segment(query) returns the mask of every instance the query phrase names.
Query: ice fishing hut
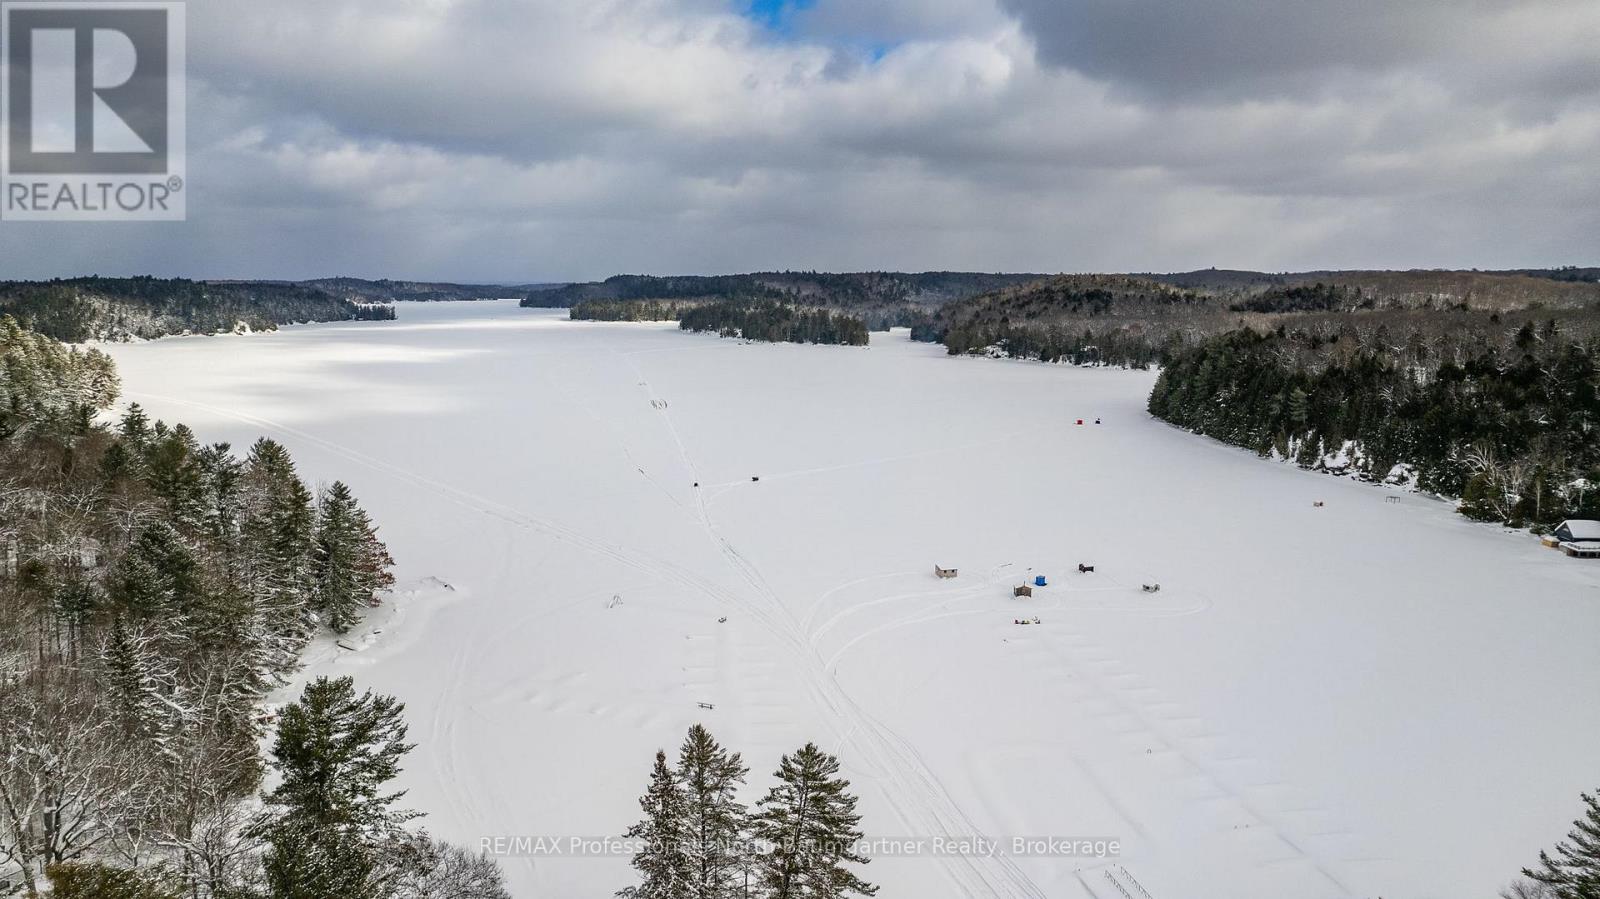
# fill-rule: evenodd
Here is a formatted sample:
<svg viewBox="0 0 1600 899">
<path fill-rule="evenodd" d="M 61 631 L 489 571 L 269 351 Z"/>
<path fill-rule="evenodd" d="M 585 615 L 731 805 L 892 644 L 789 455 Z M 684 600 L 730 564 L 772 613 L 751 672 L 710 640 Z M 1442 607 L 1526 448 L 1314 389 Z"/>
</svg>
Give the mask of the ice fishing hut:
<svg viewBox="0 0 1600 899">
<path fill-rule="evenodd" d="M 1556 547 L 1571 557 L 1600 558 L 1600 521 L 1586 520 L 1567 520 L 1560 523 L 1552 532 L 1551 536 L 1557 540 Z"/>
<path fill-rule="evenodd" d="M 1034 580 L 1033 586 L 1042 587 L 1047 586 L 1047 578 L 1043 575 L 1037 575 Z"/>
<path fill-rule="evenodd" d="M 1033 593 L 1033 589 L 1031 585 L 1023 584 L 1015 587 L 1013 592 L 1014 598 L 1021 597 L 1032 597 Z"/>
<path fill-rule="evenodd" d="M 958 575 L 958 570 L 955 568 L 944 568 L 936 564 L 934 567 L 936 577 L 944 579 L 956 578 Z"/>
</svg>

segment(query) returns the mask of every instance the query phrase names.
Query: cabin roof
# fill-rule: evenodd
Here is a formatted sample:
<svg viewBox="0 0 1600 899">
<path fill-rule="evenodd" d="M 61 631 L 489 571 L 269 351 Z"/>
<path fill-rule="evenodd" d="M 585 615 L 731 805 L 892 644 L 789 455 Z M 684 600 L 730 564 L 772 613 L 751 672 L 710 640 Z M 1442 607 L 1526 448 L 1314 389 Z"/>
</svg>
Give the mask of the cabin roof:
<svg viewBox="0 0 1600 899">
<path fill-rule="evenodd" d="M 1562 522 L 1558 529 L 1565 528 L 1574 540 L 1591 540 L 1600 541 L 1600 521 L 1574 519 Z"/>
</svg>

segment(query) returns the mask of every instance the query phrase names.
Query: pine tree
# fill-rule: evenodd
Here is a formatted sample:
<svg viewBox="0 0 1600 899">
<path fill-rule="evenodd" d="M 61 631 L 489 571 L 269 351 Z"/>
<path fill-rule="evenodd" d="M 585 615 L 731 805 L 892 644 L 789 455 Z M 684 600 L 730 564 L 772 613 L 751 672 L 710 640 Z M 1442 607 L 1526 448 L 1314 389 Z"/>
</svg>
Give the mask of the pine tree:
<svg viewBox="0 0 1600 899">
<path fill-rule="evenodd" d="M 315 518 L 310 493 L 296 474 L 292 460 L 281 445 L 263 438 L 254 445 L 246 464 L 241 496 L 241 540 L 237 555 L 238 577 L 255 603 L 251 652 L 259 669 L 277 673 L 292 667 L 309 634 L 306 613 L 311 587 L 311 557 Z"/>
<path fill-rule="evenodd" d="M 745 807 L 736 800 L 735 794 L 748 772 L 738 752 L 731 753 L 719 745 L 703 726 L 697 724 L 691 727 L 681 748 L 677 771 L 685 802 L 686 847 L 693 867 L 692 895 L 698 899 L 721 899 L 734 895 L 738 869 L 745 851 L 742 845 L 748 816 Z"/>
<path fill-rule="evenodd" d="M 649 787 L 639 801 L 645 817 L 626 831 L 626 838 L 639 841 L 641 846 L 630 862 L 642 877 L 642 883 L 620 890 L 616 895 L 625 899 L 689 899 L 693 896 L 694 866 L 684 847 L 687 836 L 685 823 L 686 809 L 685 797 L 674 773 L 668 766 L 665 751 L 657 751 Z"/>
<path fill-rule="evenodd" d="M 759 804 L 753 823 L 753 835 L 773 848 L 763 861 L 762 881 L 771 899 L 834 899 L 852 894 L 871 896 L 878 890 L 844 867 L 845 863 L 866 864 L 869 860 L 854 852 L 861 835 L 855 797 L 846 792 L 850 782 L 838 778 L 839 760 L 808 743 L 793 755 L 784 755 L 775 774 L 780 781 Z"/>
<path fill-rule="evenodd" d="M 375 602 L 379 591 L 393 584 L 393 578 L 388 569 L 392 561 L 366 514 L 355 501 L 346 485 L 337 481 L 323 492 L 319 502 L 319 520 L 313 555 L 312 573 L 314 588 L 310 605 L 335 632 L 344 633 L 359 620 L 359 609 Z"/>
<path fill-rule="evenodd" d="M 192 431 L 180 423 L 160 438 L 151 442 L 145 450 L 146 481 L 154 492 L 166 501 L 171 521 L 197 525 L 204 511 L 204 493 L 203 472 L 198 463 L 199 448 Z"/>
<path fill-rule="evenodd" d="M 146 527 L 135 539 L 118 566 L 113 587 L 113 598 L 131 615 L 141 618 L 158 618 L 173 624 L 191 612 L 200 599 L 201 589 L 199 563 L 183 540 L 170 525 L 159 521 Z"/>
<path fill-rule="evenodd" d="M 413 747 L 405 742 L 406 726 L 402 719 L 403 706 L 393 698 L 366 693 L 357 697 L 352 678 L 319 679 L 307 686 L 300 700 L 284 708 L 270 756 L 282 780 L 264 799 L 272 808 L 257 824 L 256 831 L 269 842 L 264 865 L 273 899 L 377 899 L 385 894 L 382 847 L 396 839 L 401 825 L 415 815 L 390 808 L 404 792 L 387 792 L 389 783 L 400 771 L 400 759 Z"/>
<path fill-rule="evenodd" d="M 310 493 L 300 479 L 286 450 L 276 442 L 263 438 L 254 445 L 246 463 L 247 505 L 244 537 L 250 554 L 253 579 L 264 592 L 304 595 L 309 585 L 309 564 L 314 518 Z"/>
<path fill-rule="evenodd" d="M 123 439 L 135 449 L 142 451 L 150 436 L 150 420 L 138 403 L 132 403 L 125 412 L 119 424 L 119 430 Z"/>
<path fill-rule="evenodd" d="M 243 466 L 231 453 L 230 444 L 218 442 L 199 451 L 196 461 L 200 471 L 203 509 L 201 515 L 202 524 L 213 539 L 228 541 L 237 533 L 241 511 L 241 483 L 243 476 Z"/>
<path fill-rule="evenodd" d="M 1547 852 L 1540 853 L 1540 870 L 1524 869 L 1524 875 L 1550 887 L 1556 899 L 1600 899 L 1600 797 L 1600 791 L 1595 794 L 1581 794 L 1586 809 L 1583 817 L 1574 822 L 1574 828 L 1568 835 L 1568 842 L 1557 844 L 1554 858 Z"/>
</svg>

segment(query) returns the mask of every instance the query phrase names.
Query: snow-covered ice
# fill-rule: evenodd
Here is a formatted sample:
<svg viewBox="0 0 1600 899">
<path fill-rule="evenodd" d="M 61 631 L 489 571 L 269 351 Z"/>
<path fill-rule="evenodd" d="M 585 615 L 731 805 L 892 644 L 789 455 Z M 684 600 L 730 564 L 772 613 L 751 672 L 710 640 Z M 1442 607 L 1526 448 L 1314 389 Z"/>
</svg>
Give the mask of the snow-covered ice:
<svg viewBox="0 0 1600 899">
<path fill-rule="evenodd" d="M 941 348 L 876 334 L 871 348 L 752 345 L 650 325 L 579 323 L 501 302 L 401 305 L 399 322 L 314 325 L 246 337 L 182 338 L 114 347 L 128 399 L 242 450 L 262 433 L 286 443 L 311 481 L 346 480 L 372 513 L 397 560 L 403 607 L 378 633 L 311 656 L 313 673 L 345 674 L 404 699 L 416 743 L 402 782 L 436 834 L 471 844 L 487 836 L 616 835 L 634 820 L 654 749 L 674 748 L 697 719 L 752 764 L 751 801 L 764 791 L 779 755 L 811 739 L 841 756 L 872 837 L 993 836 L 1006 853 L 1012 837 L 1116 838 L 1122 856 L 882 856 L 863 872 L 889 897 L 1025 896 L 1178 899 L 1489 896 L 1564 832 L 1600 774 L 1600 565 L 1544 549 L 1533 538 L 1463 521 L 1441 502 L 1266 462 L 1155 422 L 1143 411 L 1153 373 L 945 357 Z M 503 859 L 518 896 L 601 896 L 631 882 L 623 857 L 516 856 Z M 1050 582 L 1019 601 L 1010 589 L 1040 573 Z M 961 569 L 957 579 L 935 578 L 934 564 Z"/>
</svg>

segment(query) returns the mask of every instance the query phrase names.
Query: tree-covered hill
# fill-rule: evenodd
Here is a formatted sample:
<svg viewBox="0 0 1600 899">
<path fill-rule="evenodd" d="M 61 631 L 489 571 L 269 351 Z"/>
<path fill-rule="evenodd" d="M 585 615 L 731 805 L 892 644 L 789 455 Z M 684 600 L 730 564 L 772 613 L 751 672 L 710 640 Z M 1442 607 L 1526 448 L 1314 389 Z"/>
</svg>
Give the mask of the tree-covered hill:
<svg viewBox="0 0 1600 899">
<path fill-rule="evenodd" d="M 1513 314 L 1470 312 L 1288 317 L 1274 330 L 1241 329 L 1218 334 L 1172 353 L 1149 401 L 1150 413 L 1173 424 L 1232 444 L 1294 460 L 1305 467 L 1346 471 L 1371 479 L 1413 481 L 1424 489 L 1463 499 L 1462 511 L 1472 517 L 1521 525 L 1551 524 L 1567 517 L 1600 517 L 1600 315 L 1584 312 L 1553 319 L 1532 311 Z"/>
<path fill-rule="evenodd" d="M 0 315 L 10 315 L 27 328 L 56 339 L 72 342 L 99 339 L 151 338 L 180 333 L 216 333 L 233 331 L 242 326 L 255 330 L 271 330 L 284 323 L 394 318 L 392 308 L 337 298 L 315 287 L 281 282 L 210 282 L 149 277 L 105 278 L 94 276 L 36 282 L 16 281 L 0 282 Z"/>
<path fill-rule="evenodd" d="M 1600 310 L 1600 285 L 1515 274 L 1420 271 L 1396 272 L 1326 272 L 1271 275 L 1251 272 L 1211 270 L 1173 275 L 1066 275 L 974 296 L 942 307 L 914 328 L 914 338 L 945 343 L 952 353 L 993 352 L 1028 358 L 1141 365 L 1154 362 L 1204 337 L 1243 327 L 1273 330 L 1284 316 L 1337 314 L 1375 327 L 1389 316 L 1412 314 L 1438 316 L 1441 322 L 1465 312 L 1508 314 L 1535 310 L 1562 317 Z"/>
<path fill-rule="evenodd" d="M 1221 331 L 1238 320 L 1216 296 L 1143 278 L 1123 275 L 1065 275 L 984 294 L 948 304 L 913 327 L 912 338 L 945 344 L 950 353 L 989 352 L 1048 361 L 1146 366 L 1159 360 L 1167 345 L 1198 326 Z"/>
<path fill-rule="evenodd" d="M 767 272 L 716 276 L 670 276 L 618 275 L 601 282 L 580 283 L 538 292 L 523 302 L 523 306 L 550 307 L 583 307 L 594 313 L 607 314 L 605 303 L 622 301 L 700 303 L 724 300 L 765 300 L 848 312 L 867 322 L 875 330 L 912 324 L 928 311 L 945 304 L 984 292 L 1038 280 L 1044 275 L 943 272 L 906 273 L 886 272 L 839 273 L 799 272 Z"/>
<path fill-rule="evenodd" d="M 1535 306 L 1557 309 L 1592 308 L 1600 299 L 1600 268 L 1566 268 L 1504 271 L 1416 270 L 1396 271 L 1327 270 L 1277 273 L 1212 269 L 1170 274 L 1148 274 L 1141 277 L 1182 288 L 1211 293 L 1235 303 L 1248 304 L 1258 296 L 1288 290 L 1318 287 L 1341 291 L 1369 304 L 1367 308 L 1392 309 L 1434 309 L 1467 308 L 1494 311 L 1507 311 Z"/>
<path fill-rule="evenodd" d="M 321 290 L 335 297 L 366 304 L 423 301 L 451 301 L 493 299 L 516 299 L 523 300 L 560 285 L 525 284 L 521 285 L 470 284 L 442 282 L 424 282 L 384 279 L 372 280 L 349 277 L 335 277 L 301 281 L 300 285 Z"/>
</svg>

